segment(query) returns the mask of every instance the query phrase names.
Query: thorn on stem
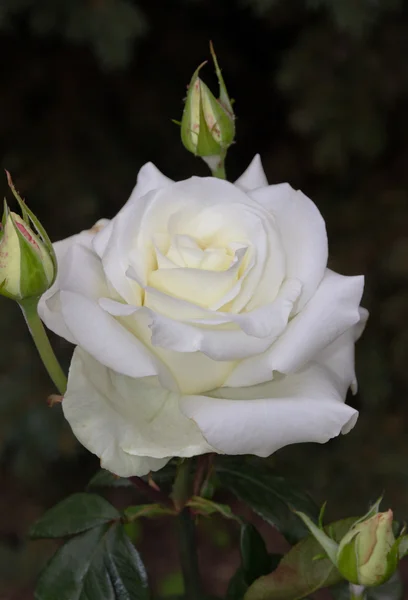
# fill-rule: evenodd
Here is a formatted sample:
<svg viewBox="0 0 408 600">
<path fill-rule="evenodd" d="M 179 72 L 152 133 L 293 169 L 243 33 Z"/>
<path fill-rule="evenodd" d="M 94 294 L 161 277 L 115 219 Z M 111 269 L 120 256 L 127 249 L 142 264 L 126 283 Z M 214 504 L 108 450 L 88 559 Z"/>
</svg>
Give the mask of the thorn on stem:
<svg viewBox="0 0 408 600">
<path fill-rule="evenodd" d="M 52 408 L 55 404 L 59 404 L 62 403 L 63 399 L 63 396 L 61 395 L 55 394 L 51 394 L 47 399 L 47 403 L 50 408 Z"/>
</svg>

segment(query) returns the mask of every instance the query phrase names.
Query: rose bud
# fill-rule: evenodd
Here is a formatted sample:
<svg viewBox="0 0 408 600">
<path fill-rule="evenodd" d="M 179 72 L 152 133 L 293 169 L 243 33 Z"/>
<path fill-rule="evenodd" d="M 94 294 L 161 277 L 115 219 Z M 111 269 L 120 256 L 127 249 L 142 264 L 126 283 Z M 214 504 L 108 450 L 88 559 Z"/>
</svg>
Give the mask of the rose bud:
<svg viewBox="0 0 408 600">
<path fill-rule="evenodd" d="M 326 534 L 322 526 L 318 526 L 306 515 L 302 513 L 297 513 L 323 548 L 327 556 L 337 568 L 343 577 L 351 583 L 368 587 L 372 587 L 380 585 L 387 581 L 396 570 L 400 559 L 407 552 L 402 544 L 406 537 L 401 537 L 396 540 L 393 533 L 393 512 L 389 510 L 383 513 L 377 511 L 381 498 L 370 509 L 367 514 L 355 522 L 341 540 L 339 544 Z"/>
<path fill-rule="evenodd" d="M 370 518 L 353 526 L 340 542 L 337 555 L 337 567 L 341 574 L 350 582 L 366 586 L 377 586 L 388 580 L 397 567 L 398 555 L 394 558 L 392 550 L 396 541 L 392 530 L 393 516 L 392 510 L 386 512 L 375 514 Z"/>
<path fill-rule="evenodd" d="M 12 190 L 19 202 L 22 209 L 23 217 L 10 211 L 5 202 L 0 237 L 0 294 L 18 302 L 27 298 L 41 296 L 53 283 L 56 273 L 56 263 L 53 248 L 42 226 L 18 195 L 9 176 L 9 183 Z"/>
<path fill-rule="evenodd" d="M 181 137 L 185 148 L 199 157 L 222 156 L 233 142 L 235 134 L 234 113 L 212 46 L 211 50 L 219 82 L 219 99 L 216 99 L 205 83 L 199 77 L 200 70 L 205 63 L 199 66 L 193 75 L 189 86 L 181 124 Z"/>
</svg>

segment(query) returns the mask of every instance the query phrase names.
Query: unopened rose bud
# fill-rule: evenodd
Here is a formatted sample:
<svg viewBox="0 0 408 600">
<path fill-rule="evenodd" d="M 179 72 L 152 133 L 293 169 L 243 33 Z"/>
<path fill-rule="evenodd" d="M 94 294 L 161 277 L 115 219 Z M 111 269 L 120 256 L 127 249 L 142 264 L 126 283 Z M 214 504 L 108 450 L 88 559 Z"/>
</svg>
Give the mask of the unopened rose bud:
<svg viewBox="0 0 408 600">
<path fill-rule="evenodd" d="M 189 86 L 181 124 L 181 135 L 182 141 L 187 150 L 201 157 L 222 156 L 234 140 L 235 132 L 234 115 L 231 102 L 229 98 L 215 54 L 211 45 L 211 50 L 219 83 L 219 99 L 216 99 L 205 83 L 199 77 L 200 70 L 205 63 L 199 66 L 193 75 Z"/>
<path fill-rule="evenodd" d="M 396 541 L 392 530 L 393 516 L 392 510 L 375 514 L 370 518 L 353 526 L 340 542 L 337 555 L 337 567 L 341 574 L 350 582 L 366 586 L 377 586 L 388 580 L 395 570 L 398 562 L 398 555 L 394 561 L 392 551 Z"/>
<path fill-rule="evenodd" d="M 33 214 L 23 202 L 16 191 L 8 174 L 10 188 L 18 200 L 22 209 L 23 217 L 10 211 L 5 202 L 0 237 L 0 294 L 19 302 L 27 298 L 41 296 L 53 283 L 56 273 L 56 263 L 53 248 L 42 226 Z"/>
<path fill-rule="evenodd" d="M 400 559 L 407 553 L 408 540 L 406 536 L 401 536 L 396 540 L 393 533 L 393 514 L 391 510 L 383 513 L 377 511 L 381 500 L 380 498 L 370 509 L 367 514 L 354 523 L 338 544 L 324 530 L 321 525 L 317 526 L 308 516 L 302 513 L 297 513 L 309 529 L 312 534 L 320 544 L 329 558 L 344 578 L 354 584 L 366 587 L 372 587 L 380 585 L 388 580 L 396 570 Z"/>
</svg>

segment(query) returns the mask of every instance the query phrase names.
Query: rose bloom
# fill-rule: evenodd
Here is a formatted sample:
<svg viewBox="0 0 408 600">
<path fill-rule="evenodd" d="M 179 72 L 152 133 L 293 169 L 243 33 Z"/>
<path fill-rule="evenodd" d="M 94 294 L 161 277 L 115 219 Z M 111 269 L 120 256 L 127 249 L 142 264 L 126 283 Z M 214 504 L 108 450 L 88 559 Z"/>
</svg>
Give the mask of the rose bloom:
<svg viewBox="0 0 408 600">
<path fill-rule="evenodd" d="M 140 171 L 130 199 L 111 221 L 101 220 L 94 228 L 54 244 L 60 270 L 56 282 L 40 301 L 40 315 L 50 329 L 76 345 L 62 407 L 76 437 L 88 449 L 100 457 L 102 466 L 121 476 L 142 475 L 162 468 L 172 456 L 187 457 L 204 453 L 253 454 L 264 457 L 291 443 L 324 442 L 354 427 L 357 411 L 343 403 L 349 386 L 355 386 L 354 343 L 363 328 L 367 312 L 359 308 L 364 282 L 362 276 L 346 277 L 327 269 L 328 245 L 324 220 L 313 202 L 287 184 L 269 186 L 258 155 L 235 184 L 211 177 L 195 177 L 174 183 L 148 162 Z"/>
</svg>

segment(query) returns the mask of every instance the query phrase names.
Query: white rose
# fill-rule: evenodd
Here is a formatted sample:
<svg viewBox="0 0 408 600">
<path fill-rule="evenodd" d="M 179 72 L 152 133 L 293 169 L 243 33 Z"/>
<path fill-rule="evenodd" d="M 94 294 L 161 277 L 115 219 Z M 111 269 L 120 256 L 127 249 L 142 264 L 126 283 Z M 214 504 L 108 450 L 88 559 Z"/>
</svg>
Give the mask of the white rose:
<svg viewBox="0 0 408 600">
<path fill-rule="evenodd" d="M 121 476 L 141 475 L 161 467 L 173 456 L 190 456 L 210 452 L 267 456 L 285 445 L 301 442 L 324 442 L 353 428 L 358 413 L 343 402 L 348 388 L 354 384 L 354 342 L 361 331 L 367 314 L 359 306 L 363 288 L 363 277 L 344 277 L 327 269 L 327 239 L 324 221 L 313 202 L 287 184 L 268 186 L 258 155 L 235 184 L 210 177 L 174 182 L 162 175 L 150 162 L 142 168 L 130 199 L 113 220 L 100 222 L 93 229 L 54 244 L 60 268 L 57 281 L 41 300 L 40 314 L 48 327 L 77 346 L 73 354 L 63 411 L 80 443 L 100 457 L 102 466 Z"/>
</svg>

